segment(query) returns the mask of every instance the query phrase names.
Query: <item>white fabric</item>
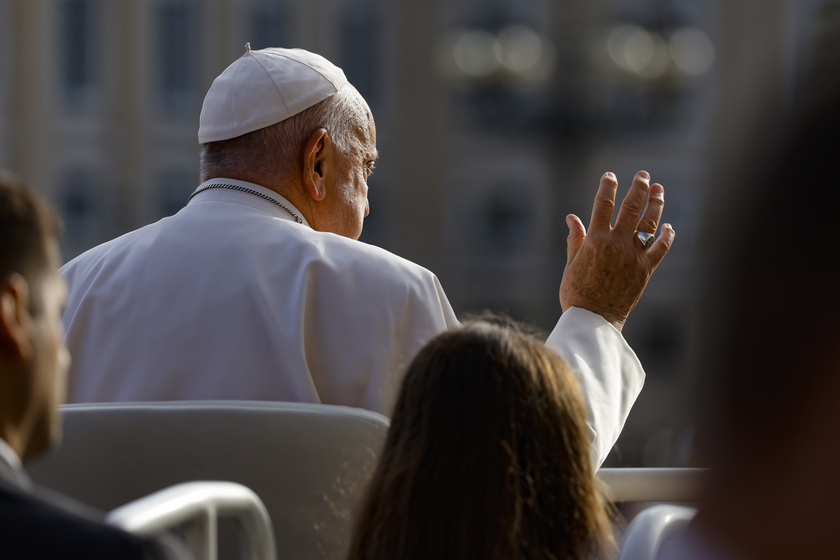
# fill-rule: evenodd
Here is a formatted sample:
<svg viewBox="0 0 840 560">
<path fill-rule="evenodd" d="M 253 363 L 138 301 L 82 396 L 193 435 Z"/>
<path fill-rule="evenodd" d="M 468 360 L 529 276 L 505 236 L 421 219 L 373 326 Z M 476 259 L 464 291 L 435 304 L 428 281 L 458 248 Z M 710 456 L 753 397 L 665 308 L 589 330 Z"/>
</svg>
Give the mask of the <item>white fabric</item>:
<svg viewBox="0 0 840 560">
<path fill-rule="evenodd" d="M 69 297 L 63 319 L 73 360 L 69 380 L 69 402 L 223 399 L 298 401 L 352 406 L 389 414 L 405 367 L 419 349 L 436 334 L 459 324 L 438 280 L 430 271 L 381 249 L 293 222 L 289 212 L 252 194 L 212 188 L 199 193 L 181 212 L 92 249 L 61 268 L 69 286 Z M 643 383 L 644 371 L 619 332 L 601 317 L 579 308 L 564 313 L 547 342 L 578 372 L 589 409 L 588 420 L 593 434 L 593 459 L 598 466 L 608 454 Z M 226 179 L 205 182 L 241 185 L 262 193 L 296 210 L 283 197 L 258 185 Z"/>
<path fill-rule="evenodd" d="M 14 450 L 10 447 L 6 441 L 0 438 L 0 459 L 5 460 L 6 463 L 15 470 L 22 472 L 22 464 L 20 459 Z"/>
<path fill-rule="evenodd" d="M 319 55 L 300 49 L 267 48 L 247 52 L 234 62 L 215 79 L 205 98 L 200 116 L 200 122 L 198 134 L 199 144 L 233 138 L 257 130 L 284 120 L 312 106 L 334 94 L 347 80 L 342 70 Z"/>
<path fill-rule="evenodd" d="M 563 314 L 545 344 L 555 351 L 576 374 L 587 405 L 587 420 L 592 440 L 592 451 L 596 469 L 604 461 L 618 438 L 632 406 L 642 389 L 645 376 L 640 362 L 619 331 L 602 317 L 585 309 L 571 308 Z"/>
</svg>

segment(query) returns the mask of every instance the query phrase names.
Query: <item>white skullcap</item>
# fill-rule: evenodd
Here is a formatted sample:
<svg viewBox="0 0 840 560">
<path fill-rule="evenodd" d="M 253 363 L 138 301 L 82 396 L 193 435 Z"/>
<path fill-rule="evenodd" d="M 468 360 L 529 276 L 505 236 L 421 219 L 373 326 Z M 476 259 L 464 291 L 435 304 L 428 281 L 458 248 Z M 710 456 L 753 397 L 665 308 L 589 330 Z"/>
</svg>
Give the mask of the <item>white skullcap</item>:
<svg viewBox="0 0 840 560">
<path fill-rule="evenodd" d="M 347 81 L 343 71 L 319 55 L 300 49 L 269 48 L 252 51 L 246 44 L 247 52 L 221 73 L 214 81 L 205 98 L 200 117 L 198 139 L 200 144 L 229 139 L 275 124 L 301 112 L 336 93 Z"/>
</svg>

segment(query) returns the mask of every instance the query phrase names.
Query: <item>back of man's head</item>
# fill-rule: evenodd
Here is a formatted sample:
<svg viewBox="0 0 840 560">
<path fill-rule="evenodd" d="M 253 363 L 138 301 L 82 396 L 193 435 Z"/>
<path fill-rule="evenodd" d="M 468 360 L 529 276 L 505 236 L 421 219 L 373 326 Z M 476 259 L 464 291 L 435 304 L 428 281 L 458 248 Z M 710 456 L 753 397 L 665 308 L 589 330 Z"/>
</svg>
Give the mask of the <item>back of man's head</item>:
<svg viewBox="0 0 840 560">
<path fill-rule="evenodd" d="M 291 117 L 315 105 L 333 95 L 348 82 L 342 70 L 319 55 L 300 49 L 269 48 L 252 51 L 248 43 L 245 53 L 228 67 L 215 79 L 206 96 L 202 107 L 198 137 L 201 144 L 230 139 L 266 127 Z"/>
<path fill-rule="evenodd" d="M 0 172 L 0 436 L 20 459 L 27 458 L 39 452 L 56 440 L 60 432 L 58 405 L 63 401 L 66 371 L 69 365 L 69 355 L 64 345 L 61 324 L 61 309 L 66 298 L 66 286 L 57 272 L 58 260 L 57 234 L 59 229 L 58 219 L 52 209 L 41 197 L 7 174 Z"/>
<path fill-rule="evenodd" d="M 5 278 L 11 274 L 19 274 L 31 284 L 37 284 L 35 278 L 49 269 L 49 244 L 57 237 L 60 227 L 57 216 L 50 206 L 35 192 L 25 187 L 21 181 L 7 172 L 0 170 L 0 277 Z"/>
<path fill-rule="evenodd" d="M 347 81 L 343 71 L 319 55 L 300 49 L 270 48 L 252 51 L 248 46 L 248 51 L 217 77 L 206 96 L 201 114 L 198 136 L 201 146 L 201 181 L 221 176 L 249 180 L 270 177 L 288 181 L 297 172 L 304 145 L 314 131 L 320 128 L 326 129 L 339 150 L 346 151 L 353 140 L 352 127 L 367 120 L 368 108 L 360 94 Z"/>
<path fill-rule="evenodd" d="M 253 181 L 259 178 L 253 175 L 259 173 L 263 178 L 272 177 L 288 181 L 300 172 L 303 151 L 307 141 L 315 130 L 322 128 L 328 131 L 337 148 L 345 153 L 357 138 L 352 134 L 354 125 L 367 120 L 367 107 L 362 97 L 351 84 L 345 84 L 337 93 L 293 116 L 279 122 L 234 138 L 206 143 L 201 145 L 201 180 L 205 181 L 215 177 L 227 177 Z"/>
</svg>

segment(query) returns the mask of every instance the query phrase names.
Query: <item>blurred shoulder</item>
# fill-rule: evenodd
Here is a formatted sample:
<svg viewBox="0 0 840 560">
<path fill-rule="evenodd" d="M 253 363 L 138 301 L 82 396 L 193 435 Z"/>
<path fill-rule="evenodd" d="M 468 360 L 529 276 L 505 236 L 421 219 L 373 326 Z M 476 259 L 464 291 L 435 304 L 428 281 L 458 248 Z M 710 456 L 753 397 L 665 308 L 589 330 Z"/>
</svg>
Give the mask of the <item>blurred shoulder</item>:
<svg viewBox="0 0 840 560">
<path fill-rule="evenodd" d="M 111 558 L 140 559 L 164 559 L 177 557 L 156 540 L 132 534 L 106 524 L 91 514 L 91 510 L 85 508 L 75 509 L 71 500 L 53 500 L 51 494 L 36 494 L 3 486 L 0 490 L 0 523 L 5 534 L 2 545 L 3 557 L 41 559 L 48 560 L 52 558 L 84 558 L 93 560 Z"/>
</svg>

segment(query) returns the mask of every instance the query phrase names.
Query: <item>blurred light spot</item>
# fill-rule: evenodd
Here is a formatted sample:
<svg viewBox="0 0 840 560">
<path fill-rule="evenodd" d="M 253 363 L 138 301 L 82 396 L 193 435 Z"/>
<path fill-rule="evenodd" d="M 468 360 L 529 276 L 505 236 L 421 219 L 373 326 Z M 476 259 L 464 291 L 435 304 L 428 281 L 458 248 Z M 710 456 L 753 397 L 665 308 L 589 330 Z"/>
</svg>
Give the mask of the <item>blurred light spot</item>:
<svg viewBox="0 0 840 560">
<path fill-rule="evenodd" d="M 472 77 L 479 78 L 488 77 L 497 71 L 501 64 L 502 47 L 498 39 L 491 33 L 484 31 L 467 31 L 462 33 L 456 38 L 453 49 L 453 58 L 460 71 Z"/>
<path fill-rule="evenodd" d="M 607 45 L 608 53 L 613 62 L 621 68 L 645 78 L 651 79 L 659 77 L 669 70 L 671 62 L 668 46 L 664 39 L 658 34 L 650 32 L 639 26 L 626 24 L 620 25 L 613 29 L 608 38 Z"/>
<path fill-rule="evenodd" d="M 657 33 L 650 34 L 654 44 L 654 49 L 653 56 L 649 63 L 638 73 L 644 77 L 650 79 L 655 79 L 665 74 L 670 69 L 672 62 L 668 43 L 662 36 Z"/>
<path fill-rule="evenodd" d="M 707 72 L 713 64 L 715 56 L 714 48 L 710 39 L 701 29 L 687 28 L 676 31 L 671 37 L 670 44 L 670 53 L 675 65 L 683 72 L 690 75 L 698 76 Z"/>
<path fill-rule="evenodd" d="M 540 63 L 543 56 L 543 42 L 538 33 L 529 27 L 522 25 L 515 25 L 503 29 L 498 36 L 498 40 L 501 47 L 501 62 L 503 66 L 512 72 L 519 74 L 525 74 L 534 70 Z"/>
<path fill-rule="evenodd" d="M 618 66 L 628 71 L 635 72 L 650 62 L 653 58 L 654 44 L 648 32 L 639 26 L 631 25 L 619 25 L 609 34 L 607 47 L 610 57 Z"/>
<path fill-rule="evenodd" d="M 557 53 L 552 43 L 544 38 L 542 40 L 542 52 L 539 62 L 535 66 L 520 74 L 523 79 L 533 84 L 540 84 L 545 82 L 550 78 L 554 71 L 557 58 Z"/>
</svg>

